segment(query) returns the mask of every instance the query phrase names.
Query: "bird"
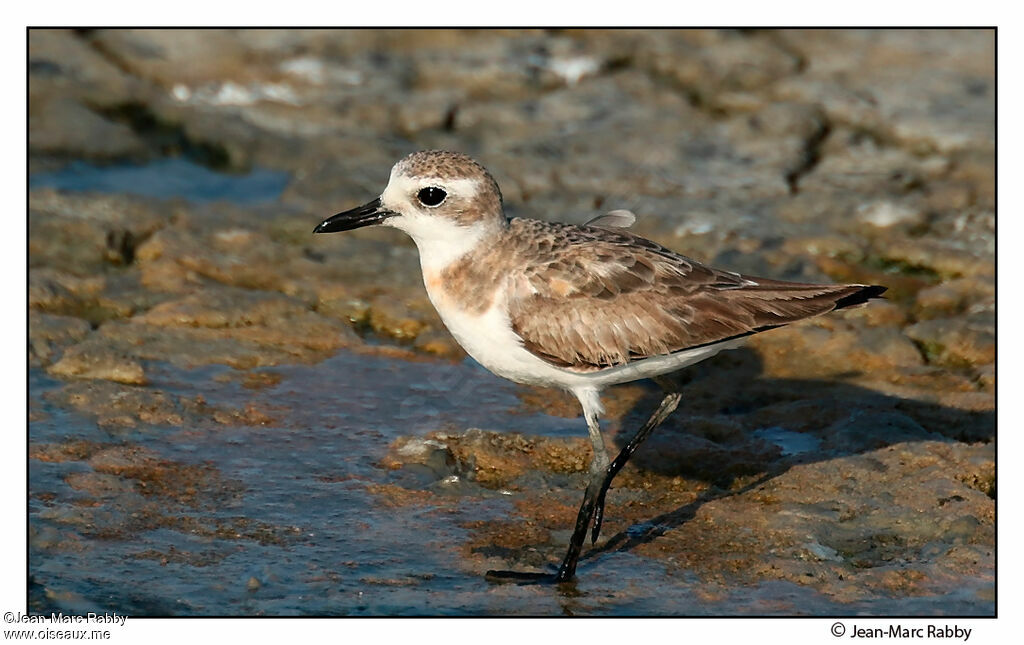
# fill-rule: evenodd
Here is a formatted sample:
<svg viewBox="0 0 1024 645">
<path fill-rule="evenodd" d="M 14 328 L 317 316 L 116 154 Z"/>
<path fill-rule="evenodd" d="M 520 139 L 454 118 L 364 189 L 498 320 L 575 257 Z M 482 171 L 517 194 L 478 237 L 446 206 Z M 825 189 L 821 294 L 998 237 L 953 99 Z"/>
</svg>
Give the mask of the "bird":
<svg viewBox="0 0 1024 645">
<path fill-rule="evenodd" d="M 588 531 L 593 545 L 600 535 L 606 496 L 613 480 L 642 442 L 676 409 L 683 395 L 667 375 L 741 344 L 748 336 L 879 298 L 887 288 L 879 285 L 787 282 L 713 268 L 628 231 L 636 218 L 628 211 L 613 211 L 580 225 L 505 215 L 499 183 L 480 163 L 462 152 L 428 150 L 411 153 L 393 165 L 385 190 L 370 202 L 324 219 L 312 232 L 320 235 L 378 225 L 404 231 L 417 246 L 426 293 L 446 327 L 467 354 L 492 373 L 518 383 L 567 390 L 579 400 L 593 450 L 584 496 L 566 554 L 555 574 L 489 570 L 488 579 L 567 583 L 573 581 Z M 612 460 L 600 426 L 602 391 L 611 385 L 651 378 L 665 390 L 661 403 Z"/>
</svg>

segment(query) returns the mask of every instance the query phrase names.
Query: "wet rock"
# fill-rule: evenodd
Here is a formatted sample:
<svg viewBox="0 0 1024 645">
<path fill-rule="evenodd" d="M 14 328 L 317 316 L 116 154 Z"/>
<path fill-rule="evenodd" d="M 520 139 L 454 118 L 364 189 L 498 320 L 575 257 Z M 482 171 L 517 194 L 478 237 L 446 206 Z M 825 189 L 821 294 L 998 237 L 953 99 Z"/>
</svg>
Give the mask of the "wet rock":
<svg viewBox="0 0 1024 645">
<path fill-rule="evenodd" d="M 45 444 L 32 443 L 29 447 L 29 458 L 45 462 L 81 461 L 102 449 L 104 445 L 93 442 L 82 440 L 69 440 L 64 442 Z"/>
<path fill-rule="evenodd" d="M 98 425 L 112 431 L 122 428 L 132 428 L 140 426 L 180 426 L 184 425 L 201 426 L 213 423 L 228 425 L 264 425 L 274 417 L 262 405 L 255 402 L 247 402 L 239 408 L 209 405 L 202 396 L 181 396 L 150 388 L 141 388 L 124 385 L 108 380 L 71 381 L 60 389 L 47 394 L 46 399 L 60 405 L 69 407 L 96 418 Z M 70 448 L 63 448 L 64 452 L 73 449 L 80 452 L 85 448 L 77 448 L 73 441 Z M 43 460 L 59 460 L 53 456 Z M 61 454 L 50 451 L 43 454 Z"/>
<path fill-rule="evenodd" d="M 398 105 L 395 111 L 396 129 L 408 136 L 413 136 L 423 131 L 450 129 L 453 125 L 459 103 L 462 98 L 461 94 L 448 89 L 430 90 L 417 93 L 416 100 L 412 102 Z"/>
<path fill-rule="evenodd" d="M 990 311 L 994 312 L 995 302 L 995 288 L 994 277 L 968 277 L 945 281 L 935 286 L 921 290 L 916 296 L 915 311 L 919 319 L 942 317 L 970 312 Z"/>
<path fill-rule="evenodd" d="M 35 99 L 59 91 L 80 97 L 94 103 L 112 103 L 131 100 L 141 83 L 138 78 L 124 72 L 89 43 L 87 39 L 70 30 L 56 29 L 32 29 L 28 35 L 30 98 Z"/>
<path fill-rule="evenodd" d="M 934 440 L 938 438 L 930 433 L 912 418 L 896 412 L 855 412 L 845 419 L 831 425 L 822 433 L 826 438 L 827 446 L 842 453 L 852 453 L 878 449 L 893 443 L 913 441 Z"/>
<path fill-rule="evenodd" d="M 804 545 L 811 556 L 819 560 L 834 561 L 841 562 L 843 559 L 836 550 L 825 546 L 817 542 L 811 542 Z"/>
<path fill-rule="evenodd" d="M 354 291 L 351 287 L 341 284 L 328 284 L 320 285 L 317 295 L 316 311 L 326 316 L 349 322 L 356 327 L 365 325 L 368 319 L 369 303 L 355 295 Z"/>
<path fill-rule="evenodd" d="M 388 454 L 381 460 L 381 465 L 386 468 L 397 469 L 409 464 L 418 464 L 423 465 L 438 473 L 438 479 L 452 473 L 452 468 L 455 464 L 455 458 L 447 444 L 442 441 L 434 439 L 423 439 L 416 437 L 404 437 L 391 444 Z"/>
<path fill-rule="evenodd" d="M 417 334 L 414 346 L 417 350 L 459 362 L 467 357 L 466 353 L 446 329 L 429 328 Z"/>
<path fill-rule="evenodd" d="M 234 381 L 239 382 L 246 388 L 256 390 L 273 387 L 280 383 L 284 378 L 282 374 L 276 372 L 262 371 L 248 371 L 244 372 L 230 371 L 215 376 L 214 380 L 221 382 L 229 382 Z"/>
<path fill-rule="evenodd" d="M 64 445 L 39 447 L 34 454 L 43 460 L 84 460 L 89 470 L 75 470 L 64 476 L 65 483 L 77 493 L 69 505 L 53 505 L 39 513 L 39 518 L 75 528 L 85 540 L 96 539 L 137 540 L 143 544 L 147 539 L 138 540 L 138 536 L 157 530 L 169 530 L 209 540 L 246 540 L 265 545 L 281 545 L 299 534 L 298 528 L 276 526 L 238 517 L 214 517 L 210 513 L 230 506 L 244 488 L 237 482 L 226 478 L 208 464 L 188 464 L 162 458 L 156 453 L 142 446 L 132 445 L 107 446 L 72 442 Z M 188 562 L 196 566 L 208 566 L 224 556 L 207 553 L 187 556 Z M 41 548 L 74 549 L 75 545 L 58 539 L 57 543 L 38 544 Z M 171 545 L 165 561 L 182 561 Z"/>
<path fill-rule="evenodd" d="M 415 587 L 423 584 L 424 579 L 411 576 L 398 578 L 383 578 L 367 576 L 360 579 L 360 583 L 366 585 L 380 585 L 392 587 Z M 428 580 L 434 576 L 429 575 L 425 577 Z"/>
<path fill-rule="evenodd" d="M 993 362 L 995 358 L 995 337 L 992 319 L 987 315 L 976 315 L 967 319 L 967 324 L 961 319 L 951 319 L 945 318 L 923 321 L 907 327 L 906 334 L 919 344 L 929 361 L 947 365 L 985 365 Z"/>
<path fill-rule="evenodd" d="M 135 484 L 136 488 L 142 495 L 165 498 L 176 503 L 194 506 L 209 502 L 210 498 L 217 499 L 228 497 L 237 491 L 237 485 L 221 479 L 215 470 L 207 466 L 187 465 L 163 459 L 146 448 L 131 446 L 116 446 L 97 452 L 89 458 L 88 463 L 97 473 L 110 475 Z"/>
<path fill-rule="evenodd" d="M 976 30 L 969 33 L 934 30 L 853 30 L 820 31 L 799 30 L 780 34 L 785 42 L 808 63 L 802 74 L 782 81 L 775 90 L 782 96 L 821 104 L 832 119 L 868 130 L 881 132 L 907 144 L 920 144 L 946 151 L 974 146 L 990 148 L 994 140 L 994 92 L 990 82 L 994 61 L 994 31 Z M 924 105 L 915 99 L 927 94 L 934 99 Z"/>
<path fill-rule="evenodd" d="M 127 265 L 134 261 L 136 246 L 166 224 L 173 215 L 173 210 L 165 204 L 158 204 L 125 195 L 88 195 L 58 192 L 51 189 L 32 190 L 29 195 L 29 250 L 33 268 L 45 266 L 75 275 L 86 276 L 101 272 L 111 265 Z"/>
<path fill-rule="evenodd" d="M 104 325 L 98 330 L 99 340 L 116 351 L 128 353 L 141 360 L 160 360 L 186 367 L 211 364 L 223 364 L 239 369 L 249 369 L 293 362 L 306 362 L 325 357 L 346 343 L 345 328 L 312 316 L 299 318 L 291 327 L 263 327 L 232 329 L 214 329 L 111 322 Z"/>
<path fill-rule="evenodd" d="M 175 81 L 195 82 L 207 80 L 246 76 L 245 57 L 248 53 L 244 44 L 227 31 L 138 29 L 134 30 L 113 29 L 95 32 L 89 40 L 102 47 L 111 58 L 118 61 L 135 75 L 153 80 L 166 87 L 172 86 Z"/>
<path fill-rule="evenodd" d="M 959 229 L 961 234 L 968 233 L 973 237 L 975 232 L 980 230 L 990 241 L 994 232 L 995 185 L 994 176 L 995 156 L 987 149 L 965 151 L 956 155 L 954 164 L 945 183 L 936 187 L 936 201 L 944 195 L 952 195 L 974 208 L 956 211 L 955 227 Z M 943 209 L 950 207 L 948 203 L 941 203 Z"/>
<path fill-rule="evenodd" d="M 226 425 L 264 426 L 273 424 L 276 419 L 256 404 L 250 403 L 245 405 L 242 409 L 214 409 L 212 412 L 212 418 L 217 422 Z"/>
<path fill-rule="evenodd" d="M 91 304 L 105 287 L 106 281 L 102 276 L 82 278 L 50 269 L 42 269 L 31 272 L 29 279 L 28 302 L 30 308 L 50 312 L 88 311 Z"/>
<path fill-rule="evenodd" d="M 48 419 L 50 417 L 49 413 L 42 409 L 41 404 L 39 399 L 34 397 L 29 399 L 27 415 L 29 423 L 31 423 Z"/>
<path fill-rule="evenodd" d="M 248 368 L 323 357 L 340 347 L 361 342 L 348 326 L 316 314 L 304 302 L 282 295 L 241 289 L 220 288 L 204 290 L 160 304 L 126 322 L 107 322 L 85 344 L 68 349 L 69 356 L 79 358 L 57 369 L 57 375 L 81 374 L 88 371 L 80 365 L 91 362 L 106 365 L 113 359 L 99 357 L 125 356 L 146 360 L 161 360 L 190 365 L 220 363 L 239 368 Z"/>
<path fill-rule="evenodd" d="M 120 383 L 135 385 L 145 385 L 147 381 L 142 365 L 128 356 L 112 351 L 106 344 L 91 339 L 66 349 L 61 359 L 47 369 L 50 374 L 63 377 L 76 377 L 108 380 Z"/>
<path fill-rule="evenodd" d="M 283 277 L 267 268 L 282 265 L 287 251 L 272 243 L 266 235 L 248 231 L 221 230 L 202 237 L 180 229 L 164 229 L 138 248 L 137 256 L 141 266 L 143 283 L 151 288 L 175 292 L 188 291 L 200 282 L 197 277 L 204 277 L 231 285 L 251 289 L 274 289 L 281 286 Z M 244 239 L 246 243 L 242 246 L 235 243 Z"/>
<path fill-rule="evenodd" d="M 750 343 L 765 360 L 765 374 L 783 377 L 810 378 L 855 373 L 867 378 L 876 378 L 904 367 L 914 367 L 922 364 L 921 356 L 914 344 L 896 329 L 889 327 L 854 327 L 853 322 L 838 317 L 788 327 L 755 336 Z"/>
<path fill-rule="evenodd" d="M 400 340 L 413 340 L 427 327 L 423 319 L 427 317 L 434 318 L 433 310 L 423 293 L 419 292 L 409 298 L 416 304 L 412 306 L 400 300 L 395 300 L 392 294 L 378 296 L 369 301 L 366 313 L 366 322 L 376 333 Z M 413 307 L 419 310 L 414 311 Z"/>
<path fill-rule="evenodd" d="M 102 160 L 109 159 L 144 158 L 149 152 L 149 146 L 127 125 L 108 120 L 76 100 L 65 98 L 58 98 L 33 103 L 30 111 L 29 126 L 29 148 L 35 154 L 61 156 L 80 155 Z"/>
<path fill-rule="evenodd" d="M 117 273 L 106 276 L 79 277 L 46 268 L 32 271 L 29 277 L 29 308 L 53 314 L 80 318 L 95 326 L 112 319 L 127 318 L 137 311 L 144 310 L 167 298 L 164 294 L 148 291 L 139 284 L 137 275 L 132 273 Z"/>
<path fill-rule="evenodd" d="M 541 469 L 557 473 L 584 472 L 589 464 L 591 451 L 588 440 L 582 438 L 560 439 L 537 437 L 526 437 L 517 433 L 503 433 L 474 429 L 458 434 L 436 432 L 428 434 L 425 439 L 403 438 L 393 443 L 383 463 L 388 468 L 404 467 L 408 463 L 427 465 L 439 473 L 454 473 L 468 478 L 488 488 L 508 487 L 518 477 L 533 469 Z"/>
<path fill-rule="evenodd" d="M 889 587 L 903 583 L 873 574 L 873 570 L 894 566 L 918 572 L 909 593 L 926 593 L 931 565 L 927 562 L 910 563 L 921 545 L 937 540 L 949 545 L 965 540 L 992 540 L 989 511 L 988 501 L 956 480 L 955 471 L 973 450 L 926 442 L 896 445 L 860 456 L 793 468 L 749 491 L 704 502 L 693 517 L 637 549 L 654 557 L 666 557 L 686 545 L 689 552 L 681 566 L 707 579 L 746 579 L 781 578 L 827 590 L 852 585 L 856 588 Z M 962 501 L 961 515 L 938 525 L 930 521 L 906 521 L 916 513 L 938 507 L 953 491 Z M 914 461 L 914 480 L 930 482 L 927 486 L 914 485 L 911 492 L 894 483 L 910 473 L 897 465 L 901 462 Z M 809 551 L 825 566 L 809 567 L 799 553 Z M 704 566 L 699 559 L 712 550 L 720 554 L 711 566 Z M 899 497 L 870 492 L 880 485 L 886 490 L 901 490 Z M 808 550 L 806 536 L 816 537 Z"/>
<path fill-rule="evenodd" d="M 30 311 L 28 324 L 29 340 L 29 364 L 35 366 L 45 366 L 54 361 L 63 348 L 83 340 L 91 330 L 90 325 L 84 320 L 77 318 L 65 316 L 57 316 Z"/>
<path fill-rule="evenodd" d="M 282 324 L 292 318 L 300 317 L 308 312 L 308 307 L 300 301 L 282 295 L 251 290 L 221 287 L 205 289 L 178 299 L 163 303 L 134 318 L 132 322 L 160 326 L 175 326 L 213 328 L 239 328 Z"/>
<path fill-rule="evenodd" d="M 39 512 L 39 518 L 74 529 L 78 532 L 89 535 L 95 527 L 115 525 L 124 522 L 126 514 L 124 510 L 120 509 L 112 511 L 106 508 L 83 505 L 64 504 L 50 506 Z"/>
<path fill-rule="evenodd" d="M 175 398 L 163 392 L 145 388 L 131 388 L 108 381 L 85 381 L 70 383 L 63 388 L 47 395 L 47 399 L 79 410 L 97 417 L 100 426 L 121 425 L 135 426 L 139 422 L 156 425 L 179 425 L 183 423 L 184 411 L 180 406 L 185 400 L 176 401 Z"/>
<path fill-rule="evenodd" d="M 696 100 L 713 106 L 717 98 L 730 93 L 753 92 L 795 72 L 801 61 L 785 47 L 777 45 L 769 34 L 747 34 L 726 30 L 686 30 L 636 34 L 638 64 L 648 67 L 653 73 L 665 76 L 694 94 Z"/>
<path fill-rule="evenodd" d="M 784 253 L 791 256 L 798 255 L 806 255 L 812 257 L 824 256 L 829 257 L 850 257 L 855 256 L 862 252 L 861 246 L 845 236 L 833 235 L 825 235 L 812 236 L 802 235 L 792 237 L 783 243 L 780 250 Z"/>
<path fill-rule="evenodd" d="M 30 548 L 46 551 L 77 552 L 84 550 L 81 537 L 73 532 L 60 530 L 54 527 L 47 527 L 37 528 L 30 525 L 28 540 Z"/>
<path fill-rule="evenodd" d="M 438 496 L 433 492 L 426 490 L 416 490 L 392 484 L 371 484 L 366 487 L 368 492 L 373 495 L 377 503 L 387 508 L 416 507 L 421 507 L 428 504 L 435 505 L 439 504 Z"/>
<path fill-rule="evenodd" d="M 413 60 L 413 72 L 416 84 L 421 87 L 439 87 L 469 100 L 517 98 L 546 85 L 540 73 L 545 66 L 551 71 L 550 57 L 542 52 L 545 46 L 557 48 L 565 43 L 563 38 L 545 38 L 538 32 L 524 32 L 517 39 L 485 38 L 480 34 L 461 34 L 449 33 L 423 44 L 422 53 Z M 474 53 L 470 56 L 457 55 L 459 48 L 471 46 Z"/>
<path fill-rule="evenodd" d="M 563 418 L 579 420 L 581 432 L 585 427 L 579 400 L 569 392 L 548 388 L 521 385 L 516 394 L 523 405 L 528 409 Z M 610 388 L 603 393 L 602 400 L 605 410 L 602 420 L 612 422 L 620 420 L 640 402 L 648 393 L 648 389 L 635 384 L 625 384 Z"/>
<path fill-rule="evenodd" d="M 773 183 L 781 180 L 793 183 L 808 165 L 808 153 L 826 133 L 826 121 L 820 111 L 808 105 L 785 103 L 772 103 L 750 114 L 744 114 L 727 121 L 725 132 L 715 132 L 717 140 L 727 139 L 732 141 L 737 154 L 739 165 L 749 165 L 752 159 L 759 165 L 766 163 L 772 166 L 775 175 Z"/>
<path fill-rule="evenodd" d="M 993 444 L 988 444 L 983 448 L 977 449 L 967 465 L 962 466 L 958 478 L 961 482 L 993 499 L 996 498 L 995 464 L 994 453 L 994 448 Z"/>
<path fill-rule="evenodd" d="M 121 495 L 135 491 L 135 487 L 128 481 L 111 474 L 98 473 L 94 472 L 88 473 L 68 473 L 64 481 L 74 489 L 95 497 L 109 497 Z"/>
<path fill-rule="evenodd" d="M 138 559 L 158 561 L 162 567 L 172 563 L 177 564 L 185 564 L 197 567 L 215 566 L 230 554 L 224 551 L 209 550 L 198 552 L 180 550 L 171 545 L 165 552 L 154 549 L 148 549 L 137 553 L 133 553 L 131 557 Z"/>
<path fill-rule="evenodd" d="M 117 106 L 141 101 L 152 94 L 147 82 L 124 71 L 77 33 L 70 30 L 48 29 L 32 29 L 28 35 L 29 61 L 29 145 L 33 155 L 50 156 L 62 159 L 81 157 L 106 160 L 147 157 L 155 151 L 126 124 L 110 118 L 105 112 L 116 110 Z"/>
<path fill-rule="evenodd" d="M 881 242 L 878 254 L 890 261 L 897 262 L 908 268 L 930 270 L 939 276 L 954 278 L 965 276 L 994 276 L 995 266 L 992 256 L 979 249 L 964 249 L 960 243 L 936 239 L 920 240 L 897 238 Z"/>
<path fill-rule="evenodd" d="M 773 402 L 755 411 L 752 419 L 757 425 L 767 428 L 775 427 L 784 428 L 792 432 L 819 434 L 822 429 L 847 418 L 849 414 L 848 405 L 820 396 L 808 396 L 796 399 Z M 866 407 L 862 404 L 857 407 Z"/>
<path fill-rule="evenodd" d="M 976 371 L 979 384 L 988 391 L 995 391 L 996 376 L 995 363 L 990 364 L 979 367 Z"/>
<path fill-rule="evenodd" d="M 859 237 L 872 230 L 865 230 L 865 224 L 880 231 L 905 231 L 924 225 L 927 212 L 927 198 L 923 193 L 924 186 L 941 185 L 949 162 L 938 156 L 922 157 L 904 149 L 886 145 L 857 131 L 837 127 L 821 142 L 817 161 L 798 177 L 799 197 L 781 206 L 787 219 L 805 221 L 811 218 L 824 218 L 835 228 Z"/>
<path fill-rule="evenodd" d="M 863 320 L 868 326 L 883 326 L 902 327 L 908 320 L 908 313 L 905 307 L 889 301 L 880 300 L 871 302 L 870 306 L 851 308 L 844 310 L 843 316 L 852 320 Z"/>
<path fill-rule="evenodd" d="M 644 450 L 635 460 L 631 460 L 633 466 L 665 476 L 681 476 L 712 481 L 727 487 L 743 476 L 760 474 L 768 470 L 780 455 L 781 447 L 766 441 L 735 436 L 732 441 L 726 440 L 715 441 L 685 432 L 674 431 L 671 425 L 645 442 Z M 621 449 L 627 437 L 616 436 L 616 447 Z M 706 424 L 697 424 L 699 429 L 707 429 Z M 721 427 L 713 429 L 716 433 L 721 432 Z"/>
<path fill-rule="evenodd" d="M 565 200 L 586 195 L 591 202 L 584 213 L 592 209 L 594 196 L 630 198 L 638 194 L 661 195 L 679 193 L 683 184 L 697 195 L 705 195 L 720 185 L 733 187 L 741 181 L 729 155 L 739 156 L 728 143 L 714 142 L 703 131 L 716 126 L 708 119 L 688 105 L 683 98 L 636 71 L 625 70 L 614 75 L 513 103 L 474 103 L 459 110 L 457 124 L 460 131 L 489 140 L 506 133 L 492 145 L 505 157 L 498 178 L 504 190 L 517 191 L 533 203 L 537 196 L 550 192 L 561 201 L 561 211 L 570 213 L 577 209 L 567 205 Z M 679 123 L 686 123 L 690 155 L 671 142 L 679 138 Z M 617 151 L 602 163 L 594 156 L 598 148 Z M 710 171 L 719 167 L 731 172 L 727 177 Z M 600 106 L 612 104 L 622 108 L 611 113 Z M 636 145 L 626 145 L 625 133 Z M 745 187 L 756 187 L 756 182 L 746 181 Z M 706 188 L 700 181 L 705 179 L 712 184 Z M 509 203 L 517 193 L 509 192 Z M 640 122 L 649 124 L 645 128 L 637 127 Z M 571 148 L 579 154 L 566 155 Z M 676 134 L 666 139 L 671 128 Z M 591 124 L 585 130 L 580 123 Z"/>
<path fill-rule="evenodd" d="M 192 292 L 210 280 L 242 289 L 281 292 L 317 308 L 322 313 L 345 320 L 358 318 L 365 302 L 385 289 L 421 283 L 414 249 L 391 248 L 382 244 L 372 244 L 368 249 L 359 238 L 321 236 L 313 241 L 307 227 L 314 218 L 305 221 L 292 217 L 281 221 L 273 229 L 261 232 L 240 224 L 242 220 L 251 220 L 251 214 L 240 210 L 222 208 L 211 214 L 212 223 L 198 217 L 188 225 L 161 230 L 137 249 L 143 284 L 152 289 L 182 293 Z M 425 303 L 422 291 L 417 296 Z"/>
<path fill-rule="evenodd" d="M 532 517 L 517 521 L 503 521 L 495 522 L 473 521 L 464 523 L 464 528 L 468 529 L 474 537 L 465 550 L 475 559 L 486 558 L 487 566 L 504 567 L 514 565 L 518 571 L 525 567 L 545 568 L 549 561 L 547 552 L 555 539 L 554 533 Z M 550 504 L 545 504 L 546 509 L 550 509 Z"/>
</svg>

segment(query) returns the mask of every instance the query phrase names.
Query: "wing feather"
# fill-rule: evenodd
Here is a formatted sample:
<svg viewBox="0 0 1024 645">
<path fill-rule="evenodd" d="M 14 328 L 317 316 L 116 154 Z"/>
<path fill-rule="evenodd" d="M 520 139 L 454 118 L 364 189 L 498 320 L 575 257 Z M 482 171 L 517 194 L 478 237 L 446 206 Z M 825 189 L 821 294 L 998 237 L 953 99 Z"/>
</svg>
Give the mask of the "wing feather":
<svg viewBox="0 0 1024 645">
<path fill-rule="evenodd" d="M 528 350 L 552 364 L 581 371 L 593 371 L 742 336 L 811 317 L 879 295 L 885 288 L 860 285 L 828 285 L 785 282 L 746 276 L 709 267 L 623 230 L 543 222 L 516 218 L 509 224 L 523 229 L 514 238 L 524 241 L 522 269 L 510 276 L 509 315 L 513 328 Z"/>
</svg>

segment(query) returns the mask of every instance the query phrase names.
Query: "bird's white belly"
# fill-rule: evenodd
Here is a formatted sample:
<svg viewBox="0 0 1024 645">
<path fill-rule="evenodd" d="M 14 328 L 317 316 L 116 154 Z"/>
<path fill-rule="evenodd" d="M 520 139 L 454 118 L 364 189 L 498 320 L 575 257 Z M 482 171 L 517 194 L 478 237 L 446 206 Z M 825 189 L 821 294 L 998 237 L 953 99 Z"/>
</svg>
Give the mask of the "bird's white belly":
<svg viewBox="0 0 1024 645">
<path fill-rule="evenodd" d="M 520 383 L 549 386 L 571 387 L 575 380 L 573 374 L 553 366 L 533 355 L 523 347 L 522 340 L 513 330 L 499 292 L 488 309 L 479 314 L 468 312 L 455 304 L 442 292 L 428 287 L 428 295 L 450 333 L 471 357 L 490 371 L 500 376 Z"/>
</svg>

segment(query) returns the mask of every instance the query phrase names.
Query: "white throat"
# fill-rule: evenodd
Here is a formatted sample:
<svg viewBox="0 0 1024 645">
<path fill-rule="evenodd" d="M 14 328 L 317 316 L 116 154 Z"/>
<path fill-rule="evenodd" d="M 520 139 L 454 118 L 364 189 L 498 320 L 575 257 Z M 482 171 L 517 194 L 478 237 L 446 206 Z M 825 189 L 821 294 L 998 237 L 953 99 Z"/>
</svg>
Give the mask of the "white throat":
<svg viewBox="0 0 1024 645">
<path fill-rule="evenodd" d="M 462 226 L 445 218 L 404 215 L 386 220 L 384 224 L 405 231 L 417 245 L 422 268 L 425 274 L 439 272 L 477 247 L 489 233 L 493 231 L 493 227 L 483 222 L 468 226 Z"/>
</svg>

